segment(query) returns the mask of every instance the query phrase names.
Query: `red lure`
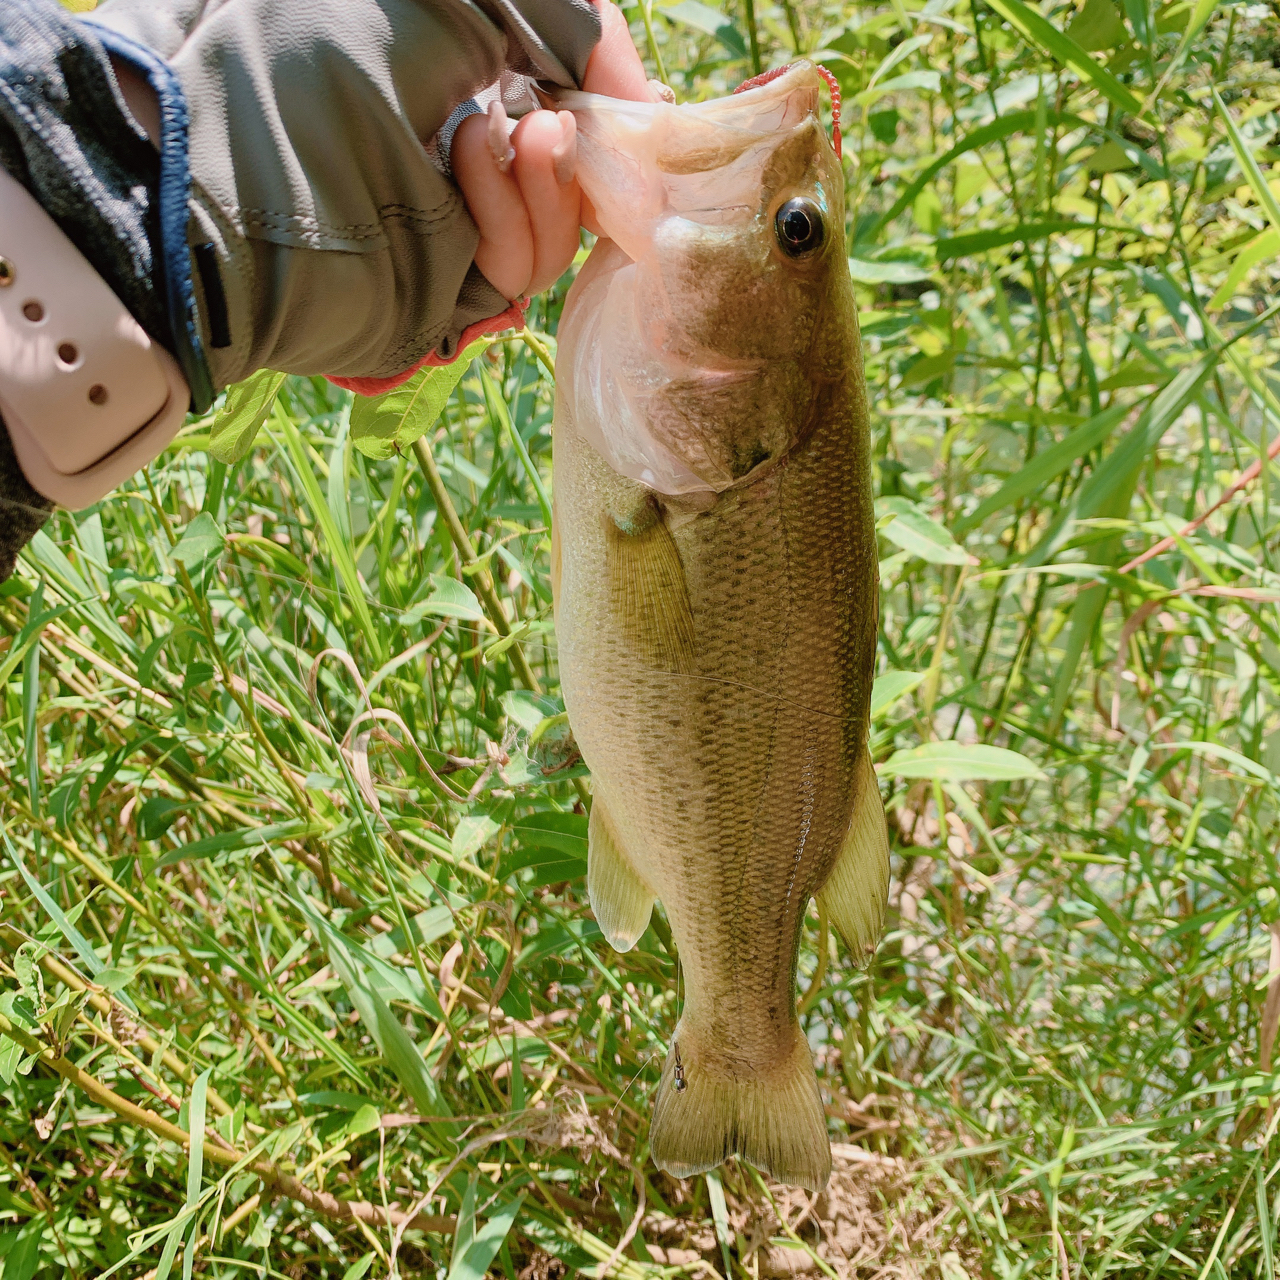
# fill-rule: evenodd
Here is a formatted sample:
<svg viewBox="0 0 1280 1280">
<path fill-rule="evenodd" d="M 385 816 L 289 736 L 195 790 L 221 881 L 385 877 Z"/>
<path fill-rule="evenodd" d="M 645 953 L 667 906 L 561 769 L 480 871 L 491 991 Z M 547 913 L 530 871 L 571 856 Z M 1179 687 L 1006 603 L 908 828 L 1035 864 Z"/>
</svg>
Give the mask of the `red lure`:
<svg viewBox="0 0 1280 1280">
<path fill-rule="evenodd" d="M 830 70 L 818 63 L 814 67 L 827 84 L 831 94 L 832 114 L 832 137 L 834 150 L 838 158 L 842 157 L 842 143 L 840 123 L 841 92 L 835 76 Z M 776 79 L 791 69 L 791 64 L 774 68 L 741 83 L 732 91 L 736 94 L 766 84 Z"/>
</svg>

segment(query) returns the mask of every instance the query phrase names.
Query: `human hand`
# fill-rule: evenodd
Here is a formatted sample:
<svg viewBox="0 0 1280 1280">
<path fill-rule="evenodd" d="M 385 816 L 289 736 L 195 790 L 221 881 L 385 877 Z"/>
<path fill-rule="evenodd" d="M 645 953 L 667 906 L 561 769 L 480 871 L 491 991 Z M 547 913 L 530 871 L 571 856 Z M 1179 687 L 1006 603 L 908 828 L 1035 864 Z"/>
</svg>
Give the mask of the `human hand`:
<svg viewBox="0 0 1280 1280">
<path fill-rule="evenodd" d="M 458 128 L 452 143 L 451 167 L 482 238 L 473 258 L 478 269 L 508 299 L 536 293 L 551 286 L 570 265 L 579 245 L 579 226 L 592 221 L 572 169 L 575 128 L 572 113 L 540 110 L 521 118 L 510 138 L 515 157 L 505 172 L 499 165 L 489 141 L 489 120 L 483 113 L 467 117 Z M 609 0 L 593 0 L 602 15 L 602 35 L 588 62 L 583 82 L 584 91 L 635 101 L 650 101 L 658 94 L 647 78 L 620 8 Z"/>
</svg>

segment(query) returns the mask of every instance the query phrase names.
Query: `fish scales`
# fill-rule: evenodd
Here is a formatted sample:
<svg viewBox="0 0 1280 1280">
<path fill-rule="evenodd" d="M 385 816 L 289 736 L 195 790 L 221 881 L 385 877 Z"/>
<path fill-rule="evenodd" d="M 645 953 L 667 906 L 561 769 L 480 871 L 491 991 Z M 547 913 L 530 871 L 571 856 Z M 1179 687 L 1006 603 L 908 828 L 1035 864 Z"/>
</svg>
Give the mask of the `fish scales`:
<svg viewBox="0 0 1280 1280">
<path fill-rule="evenodd" d="M 607 233 L 580 274 L 562 320 L 554 442 L 556 623 L 562 683 L 571 723 L 594 780 L 588 879 L 594 910 L 612 944 L 625 949 L 643 932 L 655 896 L 664 906 L 680 954 L 685 1001 L 656 1098 L 650 1145 L 658 1165 L 685 1177 L 739 1153 L 783 1180 L 817 1188 L 825 1183 L 831 1162 L 821 1101 L 796 1009 L 796 970 L 803 919 L 812 896 L 832 891 L 832 916 L 861 955 L 875 941 L 886 887 L 888 844 L 866 747 L 878 593 L 868 426 L 855 305 L 844 261 L 840 170 L 816 121 L 816 74 L 803 66 L 743 99 L 740 118 L 782 122 L 775 130 L 726 127 L 728 142 L 709 146 L 705 127 L 691 140 L 718 164 L 739 165 L 727 219 L 703 198 L 691 231 L 663 212 L 663 190 L 646 236 L 632 226 L 643 197 L 608 209 L 612 189 L 593 184 L 592 157 L 615 168 L 628 143 L 645 161 L 643 128 L 610 135 L 609 105 L 567 94 L 579 122 L 581 178 Z M 796 268 L 774 247 L 774 224 L 789 195 L 823 212 L 825 244 Z M 668 157 L 679 155 L 679 108 L 654 107 Z M 620 380 L 631 405 L 620 410 L 608 388 Z M 757 186 L 750 208 L 742 200 L 754 163 Z"/>
</svg>

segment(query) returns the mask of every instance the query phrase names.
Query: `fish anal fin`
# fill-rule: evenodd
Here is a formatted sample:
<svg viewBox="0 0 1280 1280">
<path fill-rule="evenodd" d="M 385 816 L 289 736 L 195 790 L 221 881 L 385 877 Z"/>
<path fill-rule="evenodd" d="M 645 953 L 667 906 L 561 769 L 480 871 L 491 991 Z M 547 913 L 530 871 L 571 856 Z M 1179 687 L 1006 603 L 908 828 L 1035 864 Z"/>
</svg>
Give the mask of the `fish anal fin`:
<svg viewBox="0 0 1280 1280">
<path fill-rule="evenodd" d="M 625 857 L 602 798 L 598 793 L 593 800 L 588 825 L 588 892 L 593 912 L 605 938 L 616 951 L 625 952 L 633 947 L 647 929 L 655 897 Z"/>
<path fill-rule="evenodd" d="M 608 569 L 615 614 L 624 641 L 649 668 L 685 673 L 693 668 L 694 631 L 692 614 L 683 565 L 673 535 L 661 517 L 632 525 L 631 531 L 624 531 L 613 518 L 607 519 Z"/>
<path fill-rule="evenodd" d="M 732 1155 L 740 1156 L 774 1179 L 816 1192 L 825 1187 L 831 1172 L 831 1152 L 825 1116 L 808 1044 L 797 1023 L 790 1046 L 776 1059 L 758 1066 L 728 1063 L 715 1050 L 714 1040 L 681 1020 L 665 1064 L 650 1129 L 651 1154 L 657 1167 L 676 1177 L 691 1177 L 716 1167 Z"/>
<path fill-rule="evenodd" d="M 817 896 L 820 905 L 846 942 L 856 962 L 862 964 L 869 962 L 884 926 L 890 871 L 888 831 L 876 776 L 869 754 L 864 752 L 857 776 L 855 808 L 837 861 L 826 883 Z"/>
</svg>

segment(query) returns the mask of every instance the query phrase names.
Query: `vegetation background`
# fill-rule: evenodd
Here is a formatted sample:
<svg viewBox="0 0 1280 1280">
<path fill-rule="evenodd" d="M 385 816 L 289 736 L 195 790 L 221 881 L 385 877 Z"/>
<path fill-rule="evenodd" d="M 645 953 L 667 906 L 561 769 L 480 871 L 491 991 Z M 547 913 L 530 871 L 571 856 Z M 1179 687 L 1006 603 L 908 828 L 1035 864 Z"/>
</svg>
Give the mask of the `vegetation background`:
<svg viewBox="0 0 1280 1280">
<path fill-rule="evenodd" d="M 836 1142 L 836 1177 L 817 1199 L 766 1183 L 742 1164 L 681 1184 L 646 1159 L 648 1103 L 678 1007 L 677 958 L 660 916 L 634 953 L 613 955 L 592 922 L 583 888 L 587 782 L 559 702 L 547 576 L 552 358 L 567 279 L 530 309 L 529 331 L 488 344 L 458 381 L 421 378 L 381 401 L 356 404 L 323 381 L 259 374 L 99 508 L 54 518 L 0 594 L 0 912 L 0 1256 L 4 1280 L 49 1276 L 495 1277 L 662 1276 L 1275 1277 L 1279 1153 L 1273 1044 L 1280 1014 L 1278 495 L 1275 283 L 1280 250 L 1280 16 L 1267 4 L 1134 0 L 783 1 L 719 9 L 684 0 L 629 10 L 639 47 L 684 100 L 724 93 L 755 70 L 807 55 L 830 66 L 842 88 L 849 254 L 862 308 L 882 536 L 881 652 L 872 741 L 895 838 L 890 926 L 874 964 L 858 973 L 814 914 L 801 952 L 802 1005 Z"/>
</svg>

